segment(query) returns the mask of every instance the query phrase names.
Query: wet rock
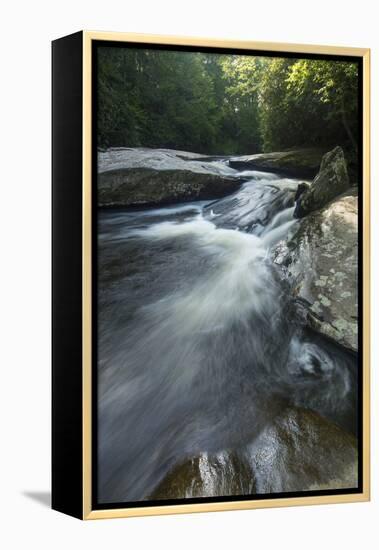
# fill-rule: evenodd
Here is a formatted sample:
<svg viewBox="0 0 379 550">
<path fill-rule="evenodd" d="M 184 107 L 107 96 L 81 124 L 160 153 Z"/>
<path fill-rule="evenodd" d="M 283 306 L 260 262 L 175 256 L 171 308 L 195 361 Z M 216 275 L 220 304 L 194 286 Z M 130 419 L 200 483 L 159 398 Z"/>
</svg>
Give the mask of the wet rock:
<svg viewBox="0 0 379 550">
<path fill-rule="evenodd" d="M 309 184 L 305 182 L 303 182 L 299 184 L 296 191 L 294 199 L 296 202 L 300 198 L 303 193 L 309 189 Z"/>
<path fill-rule="evenodd" d="M 315 490 L 321 488 L 353 488 L 358 486 L 358 457 L 356 439 L 332 423 L 324 419 L 314 412 L 302 409 L 288 409 L 285 413 L 277 418 L 271 426 L 267 428 L 247 450 L 247 454 L 255 479 L 255 493 L 266 493 Z"/>
<path fill-rule="evenodd" d="M 295 191 L 298 183 L 289 181 L 285 183 L 281 180 L 272 179 L 263 182 L 258 180 L 245 184 L 235 193 L 226 197 L 211 203 L 204 208 L 204 216 L 209 219 L 218 227 L 233 229 L 239 229 L 248 232 L 252 232 L 258 235 L 268 226 L 278 213 L 289 208 L 293 208 Z M 289 215 L 293 220 L 293 212 Z"/>
<path fill-rule="evenodd" d="M 358 487 L 358 457 L 356 439 L 334 424 L 324 419 L 315 413 L 304 409 L 288 408 L 269 425 L 265 428 L 254 442 L 241 449 L 233 451 L 223 451 L 214 455 L 203 453 L 175 467 L 161 483 L 150 498 L 158 500 L 165 499 L 241 495 L 314 490 L 328 488 L 333 489 Z"/>
<path fill-rule="evenodd" d="M 313 178 L 318 172 L 323 154 L 325 153 L 325 150 L 314 148 L 305 148 L 288 151 L 268 153 L 236 157 L 232 157 L 229 161 L 229 166 L 239 170 L 254 170 L 274 172 L 293 177 Z"/>
<path fill-rule="evenodd" d="M 300 218 L 324 206 L 333 199 L 348 189 L 350 185 L 344 154 L 342 149 L 338 146 L 324 156 L 322 160 L 319 172 L 308 189 L 302 188 L 303 190 L 297 200 L 294 216 Z"/>
<path fill-rule="evenodd" d="M 105 207 L 113 207 L 155 205 L 196 200 L 217 199 L 238 189 L 241 181 L 236 178 L 235 171 L 222 162 L 203 160 L 203 156 L 180 151 L 146 149 L 117 148 L 98 153 L 98 205 Z"/>
<path fill-rule="evenodd" d="M 290 285 L 292 294 L 304 315 L 306 323 L 313 329 L 328 337 L 348 349 L 356 351 L 358 346 L 358 328 L 357 324 L 358 308 L 358 284 L 357 280 L 358 244 L 357 234 L 358 226 L 358 206 L 357 187 L 353 188 L 336 198 L 326 206 L 302 219 L 294 236 L 287 242 L 281 241 L 272 252 L 274 262 L 280 266 Z"/>
<path fill-rule="evenodd" d="M 161 483 L 150 498 L 154 500 L 167 499 L 224 496 L 231 496 L 251 493 L 253 488 L 253 480 L 249 463 L 241 457 L 231 451 L 222 451 L 214 455 L 203 453 L 174 468 Z"/>
</svg>

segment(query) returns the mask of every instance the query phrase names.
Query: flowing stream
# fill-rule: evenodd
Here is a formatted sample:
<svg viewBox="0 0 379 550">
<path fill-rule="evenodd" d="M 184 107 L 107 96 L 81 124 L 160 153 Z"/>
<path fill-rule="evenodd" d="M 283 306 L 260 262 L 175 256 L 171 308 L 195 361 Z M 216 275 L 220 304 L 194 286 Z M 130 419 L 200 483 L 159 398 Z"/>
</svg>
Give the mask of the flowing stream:
<svg viewBox="0 0 379 550">
<path fill-rule="evenodd" d="M 264 426 L 289 403 L 313 409 L 350 432 L 355 433 L 355 399 L 354 358 L 329 342 L 305 330 L 296 315 L 286 287 L 270 258 L 270 249 L 280 240 L 295 232 L 299 222 L 293 219 L 294 197 L 298 181 L 258 172 L 241 172 L 240 177 L 247 179 L 238 192 L 216 202 L 196 202 L 161 208 L 141 210 L 99 210 L 98 289 L 99 298 L 98 395 L 98 492 L 100 502 L 129 502 L 147 499 L 173 466 L 202 452 L 218 452 L 224 449 L 240 448 L 251 443 Z"/>
</svg>

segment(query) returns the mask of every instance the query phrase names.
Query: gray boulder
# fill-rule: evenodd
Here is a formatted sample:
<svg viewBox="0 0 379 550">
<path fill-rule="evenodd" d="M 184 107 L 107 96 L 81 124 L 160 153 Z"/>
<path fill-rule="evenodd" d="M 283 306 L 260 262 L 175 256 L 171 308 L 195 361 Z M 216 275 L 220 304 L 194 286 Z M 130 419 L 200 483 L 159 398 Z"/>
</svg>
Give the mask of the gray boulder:
<svg viewBox="0 0 379 550">
<path fill-rule="evenodd" d="M 187 170 L 157 170 L 146 168 L 135 168 L 131 169 L 109 171 L 98 175 L 98 205 L 102 207 L 119 207 L 155 205 L 198 200 L 217 199 L 235 191 L 240 187 L 240 182 L 236 179 L 224 177 L 210 173 L 198 173 Z"/>
<path fill-rule="evenodd" d="M 331 151 L 324 155 L 321 163 L 320 170 L 310 186 L 298 197 L 294 214 L 295 217 L 300 218 L 324 206 L 331 200 L 345 191 L 349 188 L 349 178 L 342 148 L 338 146 Z"/>
<path fill-rule="evenodd" d="M 356 351 L 358 346 L 358 328 L 357 324 L 358 308 L 358 283 L 357 279 L 358 245 L 357 233 L 358 227 L 358 206 L 357 187 L 353 188 L 336 198 L 323 208 L 310 214 L 301 220 L 297 232 L 288 242 L 281 241 L 272 252 L 274 262 L 281 267 L 288 282 L 293 296 L 307 324 L 313 329 L 328 337 L 348 349 Z"/>
<path fill-rule="evenodd" d="M 326 151 L 318 148 L 304 148 L 287 151 L 267 153 L 234 157 L 229 160 L 229 166 L 239 170 L 257 170 L 261 171 L 274 172 L 292 177 L 305 178 L 313 178 L 318 172 L 323 154 Z"/>
<path fill-rule="evenodd" d="M 269 425 L 265 428 L 254 442 L 236 451 L 221 451 L 215 454 L 202 453 L 198 456 L 191 458 L 174 468 L 159 485 L 150 498 L 155 499 L 166 499 L 223 496 L 258 494 L 325 489 L 354 488 L 358 486 L 358 456 L 356 439 L 334 424 L 324 419 L 314 412 L 304 409 L 288 408 Z"/>
<path fill-rule="evenodd" d="M 119 207 L 155 205 L 201 199 L 217 199 L 238 189 L 241 181 L 236 177 L 236 171 L 227 166 L 225 162 L 204 160 L 202 155 L 180 151 L 146 149 L 138 148 L 116 148 L 98 152 L 98 204 L 102 207 Z"/>
<path fill-rule="evenodd" d="M 210 172 L 219 173 L 223 168 L 221 163 L 209 166 L 208 159 L 205 155 L 190 152 L 167 149 L 135 148 L 123 147 L 116 147 L 98 151 L 98 172 L 103 173 L 109 171 L 121 169 L 144 168 L 149 168 L 157 170 L 178 169 L 186 169 L 199 172 Z M 235 172 L 225 166 L 223 171 Z M 202 160 L 206 159 L 203 166 Z"/>
</svg>

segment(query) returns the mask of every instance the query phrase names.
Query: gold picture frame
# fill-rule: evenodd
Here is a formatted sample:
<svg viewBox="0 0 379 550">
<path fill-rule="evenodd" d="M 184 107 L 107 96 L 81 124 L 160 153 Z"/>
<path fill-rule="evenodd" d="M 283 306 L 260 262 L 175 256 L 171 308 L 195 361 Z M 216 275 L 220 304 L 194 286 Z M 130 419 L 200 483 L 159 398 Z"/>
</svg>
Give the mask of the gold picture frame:
<svg viewBox="0 0 379 550">
<path fill-rule="evenodd" d="M 81 286 L 81 333 L 82 339 L 81 364 L 75 368 L 80 370 L 81 412 L 80 427 L 82 451 L 76 479 L 81 478 L 81 502 L 77 504 L 74 512 L 65 503 L 65 498 L 54 500 L 54 480 L 53 485 L 53 508 L 87 520 L 125 517 L 234 510 L 368 501 L 370 497 L 370 50 L 366 48 L 308 45 L 247 41 L 233 41 L 216 39 L 89 31 L 82 31 L 77 39 L 81 43 L 82 97 L 82 110 L 80 123 L 82 128 L 82 156 L 81 175 L 82 185 L 81 224 L 81 253 L 82 257 Z M 92 368 L 92 177 L 93 168 L 92 150 L 92 96 L 93 92 L 92 71 L 92 46 L 94 41 L 139 43 L 155 45 L 186 46 L 218 49 L 266 51 L 276 52 L 361 57 L 363 64 L 363 133 L 362 137 L 363 149 L 362 225 L 363 237 L 363 315 L 361 320 L 363 324 L 362 375 L 362 417 L 363 423 L 361 456 L 363 479 L 362 493 L 289 497 L 196 503 L 98 509 L 92 508 L 92 413 L 93 409 Z M 65 458 L 58 458 L 60 445 L 56 436 L 57 449 L 54 453 L 56 464 L 53 468 L 62 470 Z M 63 481 L 57 480 L 55 492 L 59 493 Z M 63 413 L 61 408 L 56 414 L 56 423 L 65 421 L 57 419 Z M 58 46 L 63 47 L 65 38 L 55 42 Z M 60 367 L 52 365 L 56 376 Z M 57 148 L 61 144 L 57 138 Z M 60 400 L 56 397 L 55 404 Z"/>
</svg>

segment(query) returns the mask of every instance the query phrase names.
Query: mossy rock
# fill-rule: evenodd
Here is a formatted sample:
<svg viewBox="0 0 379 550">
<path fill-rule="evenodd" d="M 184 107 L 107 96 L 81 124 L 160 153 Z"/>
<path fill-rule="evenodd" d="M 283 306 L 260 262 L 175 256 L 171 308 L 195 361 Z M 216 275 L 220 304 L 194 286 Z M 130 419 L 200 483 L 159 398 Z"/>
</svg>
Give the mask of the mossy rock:
<svg viewBox="0 0 379 550">
<path fill-rule="evenodd" d="M 320 165 L 325 149 L 315 148 L 304 148 L 300 149 L 295 149 L 287 151 L 267 153 L 237 157 L 234 157 L 229 160 L 229 166 L 239 170 L 254 170 L 272 172 L 292 177 L 305 178 L 312 178 L 318 173 Z"/>
<path fill-rule="evenodd" d="M 348 173 L 343 151 L 341 147 L 337 146 L 323 157 L 319 172 L 308 189 L 303 192 L 297 201 L 294 215 L 298 218 L 303 217 L 311 212 L 323 207 L 333 199 L 348 189 L 350 185 Z"/>
</svg>

